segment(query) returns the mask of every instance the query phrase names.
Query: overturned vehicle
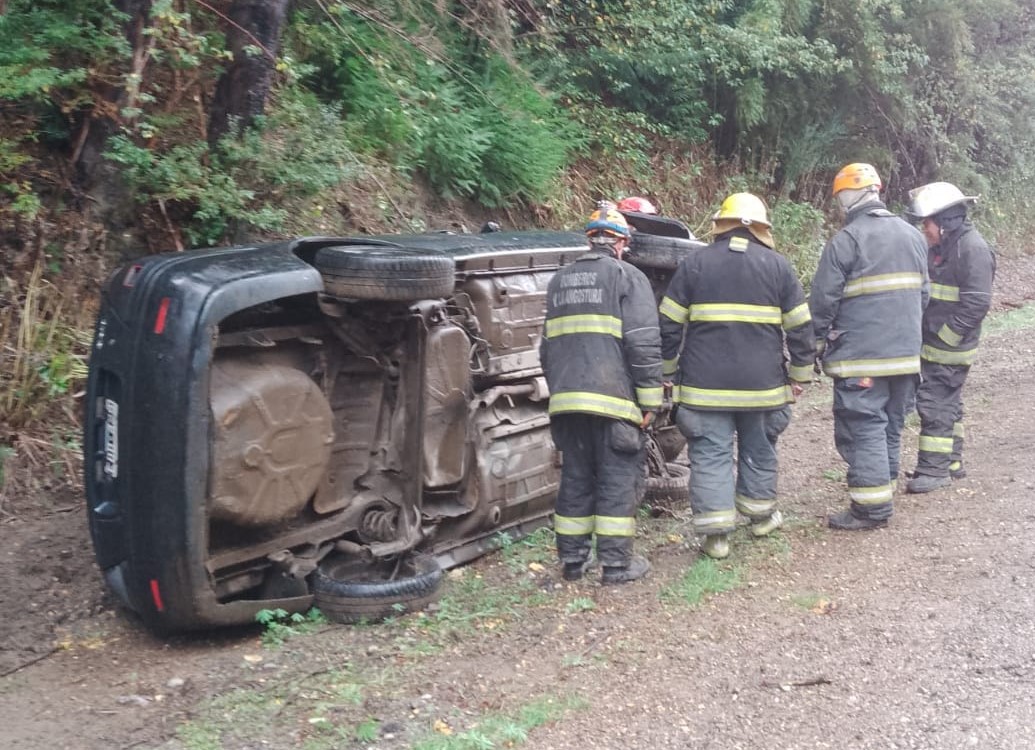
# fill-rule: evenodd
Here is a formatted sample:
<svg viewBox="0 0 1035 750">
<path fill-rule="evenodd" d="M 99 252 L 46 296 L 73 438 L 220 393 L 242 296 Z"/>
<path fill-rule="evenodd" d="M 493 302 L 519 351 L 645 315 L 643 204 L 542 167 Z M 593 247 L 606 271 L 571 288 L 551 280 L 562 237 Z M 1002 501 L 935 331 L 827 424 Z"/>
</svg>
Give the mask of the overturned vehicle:
<svg viewBox="0 0 1035 750">
<path fill-rule="evenodd" d="M 89 523 L 97 561 L 112 592 L 155 630 L 171 631 L 250 622 L 261 609 L 306 610 L 314 604 L 335 620 L 351 622 L 415 608 L 434 598 L 443 571 L 497 547 L 501 532 L 515 539 L 548 522 L 559 480 L 559 460 L 550 438 L 546 387 L 537 356 L 551 274 L 586 250 L 585 237 L 574 232 L 503 232 L 301 239 L 269 244 L 150 256 L 116 270 L 106 282 L 90 360 L 84 442 Z M 698 243 L 678 221 L 629 215 L 637 231 L 629 259 L 648 273 L 659 299 L 680 257 Z M 681 449 L 678 433 L 668 426 L 658 440 L 669 460 Z"/>
</svg>

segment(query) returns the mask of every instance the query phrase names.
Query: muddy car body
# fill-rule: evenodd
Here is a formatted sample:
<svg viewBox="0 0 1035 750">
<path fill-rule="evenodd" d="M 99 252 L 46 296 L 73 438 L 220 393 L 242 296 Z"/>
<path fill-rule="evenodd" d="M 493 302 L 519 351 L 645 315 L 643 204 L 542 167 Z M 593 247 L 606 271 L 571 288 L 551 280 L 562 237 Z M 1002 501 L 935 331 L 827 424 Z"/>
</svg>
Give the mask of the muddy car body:
<svg viewBox="0 0 1035 750">
<path fill-rule="evenodd" d="M 152 256 L 117 270 L 106 283 L 91 356 L 84 441 L 89 522 L 97 561 L 116 596 L 156 629 L 175 630 L 249 622 L 262 608 L 294 611 L 346 601 L 338 620 L 377 616 L 379 606 L 423 603 L 443 570 L 494 549 L 502 532 L 516 538 L 548 521 L 559 480 L 559 462 L 549 435 L 548 394 L 537 356 L 548 282 L 555 270 L 586 251 L 582 234 L 561 232 L 497 232 L 344 238 L 307 238 L 262 245 Z M 671 273 L 670 257 L 644 266 L 660 294 Z"/>
</svg>

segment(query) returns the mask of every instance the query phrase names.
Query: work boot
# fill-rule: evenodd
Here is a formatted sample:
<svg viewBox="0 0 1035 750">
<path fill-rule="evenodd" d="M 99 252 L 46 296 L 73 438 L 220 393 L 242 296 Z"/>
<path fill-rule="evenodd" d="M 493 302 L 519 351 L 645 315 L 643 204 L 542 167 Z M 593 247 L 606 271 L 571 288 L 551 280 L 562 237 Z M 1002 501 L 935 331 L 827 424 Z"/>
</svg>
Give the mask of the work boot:
<svg viewBox="0 0 1035 750">
<path fill-rule="evenodd" d="M 951 480 L 950 476 L 942 476 L 938 477 L 925 474 L 917 474 L 914 478 L 909 481 L 907 485 L 907 493 L 920 494 L 933 491 L 951 484 Z"/>
<path fill-rule="evenodd" d="M 967 473 L 961 461 L 955 461 L 950 464 L 949 470 L 950 472 L 950 478 L 954 480 L 959 480 L 966 477 Z"/>
<path fill-rule="evenodd" d="M 604 566 L 601 578 L 601 583 L 606 585 L 627 583 L 641 579 L 650 571 L 651 565 L 645 558 L 639 555 L 633 555 L 630 559 L 628 565 L 623 567 L 613 566 Z"/>
<path fill-rule="evenodd" d="M 577 581 L 582 579 L 589 566 L 589 561 L 578 562 L 564 563 L 562 573 L 564 580 L 569 581 Z"/>
<path fill-rule="evenodd" d="M 754 537 L 764 537 L 782 527 L 783 523 L 782 513 L 777 510 L 769 518 L 760 520 L 751 524 L 751 532 Z"/>
<path fill-rule="evenodd" d="M 887 526 L 887 519 L 878 520 L 862 518 L 855 516 L 850 509 L 828 517 L 828 526 L 833 529 L 853 531 L 866 530 L 880 528 Z"/>
<path fill-rule="evenodd" d="M 714 534 L 707 535 L 701 545 L 701 551 L 705 554 L 713 559 L 724 559 L 728 556 L 730 551 L 728 537 L 726 534 Z"/>
</svg>

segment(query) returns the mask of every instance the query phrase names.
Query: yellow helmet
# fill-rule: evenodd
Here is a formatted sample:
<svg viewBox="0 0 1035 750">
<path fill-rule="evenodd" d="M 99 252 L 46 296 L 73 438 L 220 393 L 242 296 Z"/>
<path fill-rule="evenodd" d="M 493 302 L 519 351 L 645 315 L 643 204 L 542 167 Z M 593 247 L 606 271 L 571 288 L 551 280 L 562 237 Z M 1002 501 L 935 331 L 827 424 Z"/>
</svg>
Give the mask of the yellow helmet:
<svg viewBox="0 0 1035 750">
<path fill-rule="evenodd" d="M 845 189 L 860 189 L 873 186 L 880 192 L 883 183 L 876 170 L 872 165 L 865 163 L 852 163 L 843 167 L 834 178 L 832 190 L 832 196 Z"/>
<path fill-rule="evenodd" d="M 751 193 L 736 193 L 727 197 L 723 202 L 718 212 L 713 215 L 712 219 L 715 223 L 724 220 L 734 219 L 746 226 L 754 224 L 759 224 L 768 228 L 772 226 L 768 219 L 766 206 L 761 199 Z"/>
</svg>

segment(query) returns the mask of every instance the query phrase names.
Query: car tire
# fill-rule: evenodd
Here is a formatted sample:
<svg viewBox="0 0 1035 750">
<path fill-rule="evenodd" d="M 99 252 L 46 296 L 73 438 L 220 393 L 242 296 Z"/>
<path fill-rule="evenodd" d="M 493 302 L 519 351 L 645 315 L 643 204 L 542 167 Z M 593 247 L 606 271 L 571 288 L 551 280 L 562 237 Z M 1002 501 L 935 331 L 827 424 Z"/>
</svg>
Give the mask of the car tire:
<svg viewBox="0 0 1035 750">
<path fill-rule="evenodd" d="M 407 554 L 400 559 L 368 561 L 352 557 L 331 557 L 322 562 L 314 574 L 313 584 L 314 604 L 328 619 L 342 623 L 356 623 L 362 621 L 379 621 L 394 616 L 419 610 L 439 598 L 443 572 L 434 558 L 424 554 Z"/>
<path fill-rule="evenodd" d="M 371 300 L 402 301 L 447 297 L 453 292 L 455 281 L 455 262 L 451 257 L 416 253 L 402 249 L 370 246 L 336 246 L 320 249 L 314 259 L 314 265 L 323 277 L 326 294 L 336 298 Z"/>
<path fill-rule="evenodd" d="M 689 489 L 689 481 L 690 471 L 689 467 L 675 463 L 667 463 L 665 467 L 667 472 L 667 476 L 649 476 L 646 480 L 646 487 L 643 502 L 649 508 L 654 516 L 667 515 L 672 515 L 677 511 L 684 510 L 689 507 L 690 494 Z"/>
<path fill-rule="evenodd" d="M 632 235 L 628 254 L 626 260 L 635 266 L 673 271 L 677 268 L 681 260 L 689 254 L 691 250 L 704 246 L 700 241 L 694 240 L 653 235 L 637 232 Z"/>
</svg>

